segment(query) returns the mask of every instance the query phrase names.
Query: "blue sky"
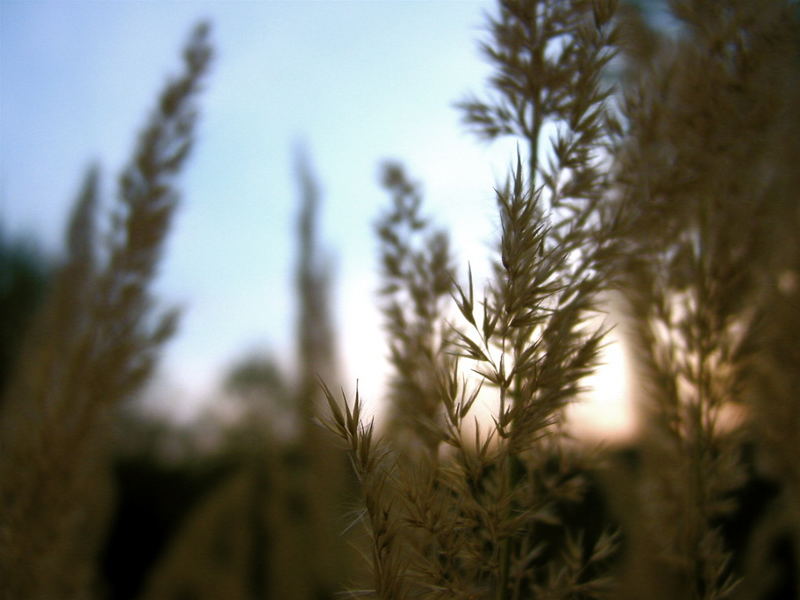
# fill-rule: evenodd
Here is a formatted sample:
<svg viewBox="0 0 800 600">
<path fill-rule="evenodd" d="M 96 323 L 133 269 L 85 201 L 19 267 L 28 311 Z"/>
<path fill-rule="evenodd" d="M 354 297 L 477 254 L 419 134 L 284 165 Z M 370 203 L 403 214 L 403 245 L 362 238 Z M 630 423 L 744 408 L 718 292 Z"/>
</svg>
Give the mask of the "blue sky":
<svg viewBox="0 0 800 600">
<path fill-rule="evenodd" d="M 399 159 L 423 183 L 430 211 L 452 230 L 462 263 L 480 263 L 492 238 L 493 186 L 503 175 L 512 145 L 483 146 L 465 131 L 452 104 L 470 91 L 481 92 L 488 70 L 478 50 L 489 2 L 462 1 L 288 2 L 172 2 L 27 1 L 1 0 L 0 19 L 0 213 L 9 228 L 34 235 L 56 252 L 68 210 L 87 164 L 101 162 L 107 195 L 165 78 L 179 67 L 179 51 L 193 23 L 202 18 L 211 20 L 217 56 L 203 96 L 198 146 L 182 179 L 183 201 L 169 243 L 157 288 L 163 300 L 185 306 L 181 331 L 166 350 L 162 368 L 168 381 L 195 397 L 206 394 L 231 362 L 251 348 L 269 348 L 289 366 L 291 358 L 293 223 L 297 197 L 292 165 L 294 147 L 304 143 L 323 191 L 323 235 L 336 264 L 336 318 L 349 381 L 359 376 L 363 388 L 379 393 L 383 349 L 374 302 L 376 251 L 371 225 L 387 198 L 377 184 L 378 165 L 386 158 Z"/>
<path fill-rule="evenodd" d="M 460 266 L 470 263 L 478 279 L 486 270 L 487 249 L 496 235 L 493 187 L 504 178 L 515 151 L 514 140 L 486 146 L 466 131 L 453 104 L 470 92 L 483 93 L 489 70 L 478 50 L 490 1 L 173 1 L 0 0 L 0 215 L 8 228 L 37 236 L 52 253 L 58 250 L 65 219 L 86 167 L 95 160 L 104 168 L 106 197 L 113 197 L 115 179 L 166 77 L 179 68 L 179 52 L 190 29 L 199 19 L 211 20 L 217 55 L 202 99 L 198 143 L 182 180 L 183 199 L 155 289 L 165 303 L 184 306 L 180 332 L 166 348 L 159 378 L 163 389 L 174 390 L 173 409 L 184 416 L 210 398 L 227 367 L 253 349 L 268 349 L 291 370 L 294 308 L 291 276 L 297 191 L 293 173 L 294 149 L 303 143 L 323 192 L 322 221 L 324 243 L 335 258 L 335 316 L 346 387 L 352 390 L 356 377 L 368 402 L 379 398 L 386 369 L 380 319 L 375 304 L 377 251 L 371 225 L 388 200 L 378 185 L 378 167 L 384 159 L 399 159 L 423 185 L 428 211 L 451 231 Z M 591 418 L 622 418 L 606 405 Z M 608 372 L 621 396 L 620 371 Z"/>
</svg>

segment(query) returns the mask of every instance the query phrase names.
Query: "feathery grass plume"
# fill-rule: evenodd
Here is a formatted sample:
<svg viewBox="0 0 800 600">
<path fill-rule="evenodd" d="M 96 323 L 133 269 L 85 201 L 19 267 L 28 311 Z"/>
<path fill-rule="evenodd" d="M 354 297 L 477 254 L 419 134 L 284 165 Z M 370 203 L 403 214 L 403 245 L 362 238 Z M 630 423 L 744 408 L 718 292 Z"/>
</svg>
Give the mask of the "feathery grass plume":
<svg viewBox="0 0 800 600">
<path fill-rule="evenodd" d="M 492 82 L 497 96 L 488 104 L 473 99 L 462 104 L 468 122 L 489 139 L 505 133 L 520 136 L 528 143 L 527 176 L 520 155 L 509 182 L 496 193 L 502 230 L 494 272 L 484 300 L 476 303 L 471 274 L 467 286 L 457 285 L 453 297 L 467 328 L 446 331 L 453 353 L 474 366 L 484 386 L 494 388 L 500 403 L 487 430 L 475 420 L 474 439 L 468 439 L 465 428 L 481 385 L 469 386 L 457 361 L 404 363 L 411 371 L 403 376 L 435 382 L 435 405 L 424 404 L 425 414 L 412 415 L 435 456 L 443 442 L 449 449 L 439 461 L 411 460 L 372 440 L 372 427 L 357 423 L 358 405 L 341 410 L 331 401 L 330 428 L 348 443 L 365 495 L 373 543 L 385 552 L 373 552 L 374 593 L 378 598 L 403 590 L 426 598 L 595 597 L 608 585 L 599 574 L 616 547 L 613 534 L 585 536 L 560 517 L 562 506 L 580 500 L 584 486 L 576 456 L 561 446 L 564 407 L 580 395 L 583 378 L 594 370 L 603 335 L 586 324 L 604 284 L 604 261 L 613 242 L 612 223 L 600 203 L 609 183 L 599 169 L 613 120 L 604 106 L 610 92 L 600 84 L 600 75 L 614 52 L 613 2 L 527 2 L 502 0 L 485 49 L 498 71 Z M 421 284 L 400 270 L 411 251 L 390 225 L 418 222 L 415 189 L 391 170 L 397 205 L 379 231 L 385 249 L 382 257 L 390 295 L 405 285 L 412 291 L 412 308 L 417 309 L 419 298 L 437 300 L 445 289 L 428 282 L 427 296 L 414 291 Z M 391 344 L 407 339 L 409 328 L 400 304 L 389 305 Z M 540 168 L 540 138 L 547 122 L 556 128 L 549 169 Z M 422 314 L 442 321 L 442 311 Z M 556 541 L 549 527 L 563 532 Z M 425 255 L 416 262 L 425 267 Z M 545 184 L 537 188 L 537 175 Z"/>
<path fill-rule="evenodd" d="M 536 594 L 599 594 L 602 582 L 594 577 L 595 555 L 606 558 L 612 553 L 613 539 L 609 535 L 576 543 L 581 549 L 558 547 L 543 534 L 550 525 L 560 527 L 568 541 L 583 535 L 557 516 L 562 503 L 580 502 L 586 482 L 579 473 L 579 458 L 559 446 L 564 434 L 564 408 L 583 392 L 582 381 L 595 367 L 604 331 L 590 329 L 586 322 L 601 284 L 598 273 L 575 276 L 570 260 L 575 257 L 568 246 L 556 244 L 556 235 L 551 223 L 552 213 L 543 208 L 541 192 L 525 188 L 520 160 L 512 181 L 497 193 L 502 226 L 500 257 L 483 306 L 480 324 L 476 318 L 472 290 L 459 291 L 459 310 L 472 327 L 471 333 L 459 332 L 456 342 L 464 358 L 474 360 L 484 383 L 497 390 L 499 401 L 491 434 L 495 439 L 493 453 L 476 443 L 474 452 L 461 447 L 457 460 L 468 485 L 452 491 L 456 498 L 470 497 L 478 529 L 491 533 L 488 555 L 484 547 L 474 558 L 477 564 L 491 565 L 485 582 L 496 598 L 516 598 Z M 451 422 L 452 431 L 460 431 L 460 418 Z M 556 459 L 556 472 L 547 464 Z M 455 435 L 447 441 L 458 446 Z"/>
<path fill-rule="evenodd" d="M 623 208 L 630 222 L 625 238 L 624 292 L 628 302 L 649 418 L 638 501 L 627 514 L 631 537 L 629 597 L 700 598 L 733 597 L 737 576 L 718 524 L 731 510 L 730 495 L 742 482 L 739 431 L 723 431 L 725 410 L 745 399 L 746 382 L 753 363 L 779 365 L 755 339 L 766 340 L 757 314 L 773 311 L 762 300 L 780 273 L 772 270 L 774 252 L 794 235 L 776 236 L 786 219 L 797 223 L 796 207 L 786 211 L 786 200 L 797 188 L 782 188 L 786 183 L 781 155 L 788 147 L 783 129 L 789 123 L 797 131 L 791 100 L 797 97 L 797 10 L 788 1 L 708 3 L 688 0 L 670 3 L 672 15 L 682 30 L 674 39 L 653 32 L 629 36 L 630 71 L 623 111 L 627 127 L 616 155 Z M 779 418 L 798 418 L 796 401 L 764 394 L 761 388 L 750 410 L 756 421 L 771 421 L 776 411 L 787 410 Z M 629 23 L 634 34 L 645 26 L 642 19 Z M 768 438 L 762 432 L 752 439 L 759 446 Z M 657 38 L 643 50 L 636 41 Z M 788 450 L 786 446 L 772 453 L 777 456 Z"/>
<path fill-rule="evenodd" d="M 774 520 L 765 519 L 764 528 L 770 529 L 775 521 L 788 523 L 783 533 L 789 536 L 790 552 L 793 556 L 795 594 L 800 595 L 800 583 L 797 578 L 800 568 L 800 468 L 795 457 L 800 443 L 800 400 L 796 393 L 798 382 L 798 278 L 800 263 L 797 229 L 800 217 L 797 206 L 797 191 L 800 187 L 797 165 L 800 158 L 800 121 L 796 108 L 800 99 L 800 13 L 796 2 L 777 2 L 767 7 L 742 7 L 753 26 L 740 43 L 746 50 L 740 59 L 745 76 L 744 90 L 755 113 L 763 119 L 753 126 L 759 159 L 753 177 L 760 176 L 763 188 L 756 188 L 760 209 L 758 224 L 753 223 L 755 242 L 745 251 L 750 252 L 754 292 L 748 295 L 754 313 L 743 336 L 744 341 L 737 358 L 745 363 L 740 382 L 746 409 L 752 415 L 750 435 L 755 442 L 764 471 L 780 483 L 783 492 L 773 507 Z M 753 547 L 749 554 L 757 568 L 746 574 L 742 587 L 746 589 L 770 568 L 759 547 Z M 745 184 L 753 186 L 752 180 L 744 180 Z"/>
<path fill-rule="evenodd" d="M 479 363 L 478 371 L 485 381 L 499 389 L 500 407 L 491 430 L 482 434 L 476 422 L 474 440 L 466 438 L 464 424 L 477 397 L 478 389 L 468 390 L 457 365 L 431 373 L 443 418 L 436 433 L 451 450 L 440 461 L 412 459 L 408 454 L 394 452 L 390 441 L 374 441 L 372 424 L 359 423 L 360 400 L 341 409 L 328 391 L 331 415 L 327 425 L 348 444 L 366 503 L 365 519 L 372 541 L 373 594 L 378 598 L 417 595 L 433 598 L 519 598 L 534 594 L 593 596 L 607 584 L 598 574 L 616 545 L 611 534 L 582 538 L 579 531 L 570 531 L 560 546 L 550 531 L 555 527 L 570 528 L 570 524 L 559 519 L 560 504 L 580 501 L 584 485 L 576 459 L 558 445 L 562 408 L 580 392 L 580 379 L 592 369 L 602 333 L 585 331 L 585 297 L 593 291 L 562 278 L 565 257 L 552 250 L 539 254 L 548 233 L 545 217 L 536 210 L 530 191 L 524 191 L 519 167 L 512 186 L 498 193 L 506 222 L 502 241 L 514 249 L 505 259 L 510 283 L 500 288 L 497 301 L 485 300 L 483 323 L 477 324 L 473 289 L 458 288 L 457 304 L 480 341 L 457 331 L 455 344 L 464 358 Z M 506 358 L 510 345 L 505 341 L 521 327 L 532 327 L 522 355 L 515 363 Z"/>
<path fill-rule="evenodd" d="M 761 209 L 758 223 L 753 225 L 755 241 L 745 250 L 751 257 L 754 293 L 748 294 L 753 312 L 737 359 L 745 362 L 740 383 L 746 410 L 752 415 L 750 436 L 755 441 L 764 471 L 779 482 L 783 492 L 773 508 L 774 522 L 785 522 L 784 535 L 789 534 L 790 551 L 793 556 L 795 594 L 800 597 L 800 466 L 795 457 L 800 446 L 800 398 L 796 392 L 800 384 L 799 359 L 797 341 L 800 337 L 800 284 L 800 247 L 797 234 L 800 217 L 796 193 L 800 186 L 800 119 L 796 108 L 800 102 L 800 11 L 796 2 L 776 2 L 768 7 L 742 7 L 754 22 L 752 29 L 740 42 L 747 50 L 740 59 L 746 74 L 745 89 L 754 113 L 762 115 L 762 120 L 752 127 L 760 156 L 752 177 L 760 176 L 763 188 L 755 190 Z M 763 573 L 770 572 L 768 560 L 757 546 L 749 552 L 757 569 L 746 574 L 742 587 L 746 588 Z M 754 181 L 743 179 L 744 184 L 754 186 Z M 774 525 L 766 520 L 765 529 Z"/>
<path fill-rule="evenodd" d="M 533 188 L 543 190 L 538 204 L 552 213 L 550 226 L 554 243 L 570 251 L 570 265 L 574 277 L 604 275 L 594 278 L 611 288 L 613 275 L 610 269 L 623 216 L 619 207 L 604 201 L 611 185 L 608 166 L 614 140 L 623 128 L 609 102 L 616 90 L 605 71 L 617 55 L 622 36 L 616 19 L 618 0 L 499 0 L 497 17 L 490 18 L 490 40 L 481 46 L 495 72 L 490 81 L 492 92 L 485 101 L 472 96 L 459 103 L 466 124 L 482 138 L 490 140 L 509 135 L 523 141 L 527 155 L 527 170 L 522 179 Z"/>
<path fill-rule="evenodd" d="M 357 390 L 351 407 L 344 395 L 340 403 L 324 382 L 320 382 L 328 403 L 329 417 L 322 424 L 345 443 L 349 451 L 351 464 L 359 482 L 364 503 L 363 519 L 369 534 L 369 547 L 365 556 L 371 565 L 372 589 L 350 590 L 352 596 L 369 596 L 390 600 L 398 600 L 408 597 L 408 587 L 403 574 L 408 564 L 403 551 L 403 540 L 397 538 L 402 529 L 402 518 L 395 503 L 395 490 L 388 489 L 392 482 L 394 461 L 388 448 L 382 441 L 374 438 L 374 419 L 367 423 L 362 420 L 362 404 Z"/>
<path fill-rule="evenodd" d="M 429 456 L 434 457 L 441 440 L 441 408 L 436 387 L 437 372 L 449 370 L 451 343 L 449 327 L 444 320 L 454 275 L 448 235 L 443 231 L 432 230 L 431 224 L 421 213 L 422 198 L 418 186 L 410 181 L 401 166 L 387 162 L 382 169 L 382 183 L 392 196 L 392 206 L 378 220 L 375 226 L 380 244 L 382 310 L 390 346 L 390 361 L 393 371 L 390 381 L 388 427 L 398 443 L 406 445 L 408 450 L 417 442 Z"/>
<path fill-rule="evenodd" d="M 535 354 L 546 350 L 555 365 L 559 359 L 543 346 L 532 347 L 525 357 L 525 341 L 534 338 L 537 330 L 552 341 L 584 319 L 597 302 L 596 294 L 610 286 L 608 259 L 613 256 L 621 212 L 604 201 L 611 183 L 603 165 L 608 162 L 607 150 L 620 125 L 607 104 L 614 88 L 603 82 L 603 71 L 615 55 L 619 33 L 615 22 L 616 2 L 603 0 L 563 2 L 504 0 L 499 3 L 499 17 L 490 20 L 492 39 L 482 47 L 498 73 L 491 80 L 495 94 L 487 102 L 471 99 L 461 104 L 467 123 L 488 140 L 507 133 L 528 142 L 527 179 L 518 166 L 513 186 L 498 194 L 503 234 L 486 313 L 500 315 L 500 305 L 505 302 L 507 315 L 519 311 L 515 320 L 489 319 L 502 338 L 501 353 L 512 353 L 513 362 L 535 359 Z M 545 127 L 553 131 L 549 147 L 542 148 Z M 551 310 L 554 324 L 542 328 Z M 520 389 L 521 366 L 515 374 L 516 387 Z M 524 191 L 525 180 L 533 192 Z"/>
<path fill-rule="evenodd" d="M 503 1 L 491 26 L 492 40 L 483 48 L 498 72 L 492 80 L 496 95 L 487 103 L 474 100 L 463 103 L 466 121 L 490 139 L 505 132 L 525 139 L 528 145 L 527 186 L 520 159 L 512 181 L 497 195 L 502 228 L 498 262 L 484 305 L 482 325 L 479 329 L 463 301 L 460 310 L 473 325 L 480 344 L 461 336 L 467 355 L 479 359 L 481 376 L 499 389 L 500 405 L 495 426 L 500 440 L 505 485 L 510 493 L 527 488 L 528 497 L 520 496 L 511 502 L 545 513 L 562 492 L 541 476 L 545 471 L 544 456 L 558 450 L 564 406 L 575 400 L 582 389 L 581 381 L 596 365 L 603 332 L 589 329 L 585 320 L 597 308 L 598 293 L 609 286 L 607 260 L 613 252 L 618 213 L 601 203 L 610 184 L 602 169 L 609 137 L 619 126 L 606 104 L 612 89 L 601 81 L 604 69 L 615 54 L 617 30 L 613 20 L 616 2 L 531 2 Z M 502 552 L 498 597 L 502 597 L 511 580 L 514 595 L 526 594 L 525 589 L 554 592 L 568 581 L 580 594 L 588 566 L 558 557 L 537 574 L 519 570 L 535 541 L 535 518 L 530 519 L 530 535 L 520 541 L 506 538 Z M 551 138 L 547 167 L 542 167 L 542 139 L 545 126 L 556 131 Z M 604 558 L 611 553 L 611 537 L 602 538 Z"/>
<path fill-rule="evenodd" d="M 37 323 L 33 327 L 15 379 L 8 388 L 1 424 L 0 491 L 0 585 L 6 598 L 85 598 L 91 596 L 95 582 L 94 559 L 103 530 L 108 491 L 105 441 L 110 410 L 135 394 L 153 366 L 157 351 L 174 329 L 176 312 L 156 313 L 149 288 L 178 197 L 174 182 L 191 149 L 196 115 L 194 101 L 211 55 L 206 24 L 197 26 L 184 50 L 184 73 L 168 83 L 149 122 L 140 137 L 132 159 L 120 177 L 118 197 L 107 238 L 101 247 L 96 233 L 95 208 L 97 201 L 96 174 L 90 173 L 67 234 L 67 259 Z"/>
</svg>

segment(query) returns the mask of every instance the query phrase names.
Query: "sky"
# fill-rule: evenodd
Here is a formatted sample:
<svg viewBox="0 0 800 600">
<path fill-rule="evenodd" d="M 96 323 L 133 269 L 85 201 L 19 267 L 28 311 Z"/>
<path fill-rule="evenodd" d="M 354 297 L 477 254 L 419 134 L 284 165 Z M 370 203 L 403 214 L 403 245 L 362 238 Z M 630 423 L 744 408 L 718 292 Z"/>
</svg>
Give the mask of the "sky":
<svg viewBox="0 0 800 600">
<path fill-rule="evenodd" d="M 163 303 L 183 306 L 180 332 L 165 348 L 159 377 L 180 399 L 171 410 L 185 416 L 210 399 L 228 367 L 249 352 L 261 349 L 271 352 L 287 369 L 291 369 L 294 311 L 292 277 L 298 192 L 293 170 L 294 152 L 302 145 L 322 190 L 322 243 L 333 255 L 334 313 L 347 390 L 356 380 L 368 402 L 380 396 L 386 370 L 380 320 L 376 306 L 377 246 L 371 227 L 389 199 L 378 184 L 379 165 L 386 159 L 400 160 L 423 186 L 427 211 L 451 232 L 459 264 L 484 273 L 488 250 L 496 233 L 493 187 L 503 180 L 514 155 L 513 140 L 488 145 L 475 139 L 464 127 L 454 103 L 471 93 L 484 93 L 489 69 L 478 51 L 492 2 L 464 0 L 264 1 L 0 0 L 0 216 L 7 229 L 36 236 L 51 253 L 58 251 L 67 214 L 87 166 L 97 161 L 103 172 L 106 197 L 114 197 L 114 179 L 133 148 L 135 138 L 168 75 L 179 71 L 179 51 L 195 22 L 209 19 L 216 56 L 202 96 L 197 145 L 181 180 L 182 199 L 155 288 Z"/>
</svg>

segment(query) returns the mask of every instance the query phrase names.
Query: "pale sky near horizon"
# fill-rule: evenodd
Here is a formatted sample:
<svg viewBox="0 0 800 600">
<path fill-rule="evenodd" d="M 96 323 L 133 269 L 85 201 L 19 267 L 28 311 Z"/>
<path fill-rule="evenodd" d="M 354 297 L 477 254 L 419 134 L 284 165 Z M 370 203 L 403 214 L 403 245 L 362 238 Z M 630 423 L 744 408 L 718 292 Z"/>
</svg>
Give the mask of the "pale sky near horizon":
<svg viewBox="0 0 800 600">
<path fill-rule="evenodd" d="M 177 1 L 160 2 L 63 0 L 0 0 L 0 216 L 8 230 L 32 233 L 51 251 L 57 250 L 66 216 L 86 167 L 95 160 L 101 164 L 107 196 L 166 77 L 180 68 L 179 52 L 194 22 L 208 18 L 217 54 L 202 97 L 197 146 L 180 183 L 184 194 L 156 287 L 162 300 L 185 307 L 179 333 L 165 350 L 161 376 L 188 401 L 181 412 L 210 396 L 227 366 L 253 348 L 268 348 L 289 368 L 292 356 L 294 227 L 297 194 L 292 167 L 294 147 L 304 144 L 322 191 L 322 238 L 335 259 L 335 320 L 347 383 L 358 379 L 367 398 L 380 395 L 384 352 L 375 300 L 377 259 L 372 224 L 388 200 L 378 184 L 378 166 L 384 159 L 399 159 L 424 186 L 427 210 L 452 233 L 460 265 L 480 270 L 495 232 L 493 186 L 503 179 L 513 156 L 513 141 L 486 146 L 466 131 L 453 104 L 470 92 L 483 93 L 489 69 L 477 49 L 492 2 L 482 1 Z"/>
</svg>

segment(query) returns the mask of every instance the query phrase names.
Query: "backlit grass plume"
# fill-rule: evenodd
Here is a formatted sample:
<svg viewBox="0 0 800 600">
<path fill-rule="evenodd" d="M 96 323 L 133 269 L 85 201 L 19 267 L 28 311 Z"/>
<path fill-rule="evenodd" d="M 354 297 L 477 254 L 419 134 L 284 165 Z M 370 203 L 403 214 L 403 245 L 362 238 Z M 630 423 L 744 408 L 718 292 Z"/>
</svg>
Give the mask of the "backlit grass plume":
<svg viewBox="0 0 800 600">
<path fill-rule="evenodd" d="M 383 184 L 392 197 L 392 207 L 376 222 L 376 231 L 381 244 L 380 250 L 382 310 L 390 342 L 390 360 L 393 370 L 390 381 L 389 426 L 399 443 L 406 445 L 409 451 L 416 442 L 429 455 L 435 455 L 441 439 L 441 407 L 436 388 L 436 373 L 451 366 L 452 339 L 450 328 L 445 321 L 454 275 L 448 235 L 443 231 L 434 231 L 429 219 L 421 214 L 422 197 L 417 185 L 409 181 L 401 166 L 389 163 L 383 166 Z"/>
<path fill-rule="evenodd" d="M 416 254 L 414 278 L 394 275 L 408 251 L 387 220 L 380 232 L 384 273 L 390 293 L 411 289 L 410 301 L 389 304 L 388 329 L 394 366 L 403 381 L 425 381 L 401 401 L 394 390 L 388 399 L 429 449 L 420 456 L 409 454 L 388 429 L 384 438 L 360 419 L 361 399 L 341 410 L 330 393 L 331 429 L 347 442 L 362 488 L 373 578 L 362 592 L 381 598 L 761 598 L 777 589 L 798 595 L 790 573 L 799 571 L 797 436 L 796 361 L 798 273 L 796 231 L 797 156 L 798 10 L 793 2 L 674 0 L 656 18 L 633 2 L 595 1 L 501 0 L 489 20 L 490 39 L 482 46 L 494 69 L 486 98 L 471 97 L 460 104 L 467 124 L 486 140 L 512 135 L 521 143 L 515 168 L 496 194 L 501 232 L 491 278 L 477 294 L 471 273 L 450 291 L 460 319 L 450 326 L 445 305 L 426 314 L 425 334 L 445 341 L 424 361 L 396 360 L 415 324 L 403 316 L 417 307 L 420 281 L 436 282 L 434 252 Z M 630 452 L 631 466 L 606 470 L 606 498 L 616 509 L 617 533 L 592 482 L 598 464 L 568 440 L 564 409 L 578 398 L 598 362 L 605 331 L 589 325 L 608 291 L 619 297 L 626 316 L 622 333 L 635 357 L 642 437 Z M 751 548 L 735 547 L 732 520 L 759 478 L 770 478 L 781 489 L 752 535 Z M 390 189 L 411 197 L 408 223 L 415 224 L 419 199 L 399 175 Z M 477 402 L 491 403 L 491 421 L 474 419 Z M 784 582 L 768 558 L 781 554 Z M 444 289 L 428 284 L 429 297 L 443 298 Z M 788 541 L 779 546 L 773 536 L 780 530 Z"/>
<path fill-rule="evenodd" d="M 417 215 L 419 199 L 397 171 L 386 171 L 396 206 L 379 229 L 387 291 L 409 290 L 407 304 L 389 303 L 389 325 L 393 362 L 403 381 L 426 381 L 426 385 L 407 386 L 410 399 L 400 404 L 393 392 L 394 410 L 413 422 L 430 451 L 417 459 L 399 450 L 390 438 L 377 441 L 372 424 L 359 423 L 360 401 L 342 411 L 328 391 L 333 417 L 329 425 L 349 446 L 364 493 L 366 525 L 371 534 L 372 591 L 376 597 L 484 598 L 589 597 L 606 587 L 597 569 L 614 551 L 613 534 L 585 533 L 560 518 L 558 502 L 579 502 L 586 484 L 571 453 L 559 447 L 565 407 L 582 392 L 582 381 L 595 367 L 603 333 L 587 325 L 603 283 L 599 261 L 613 236 L 597 206 L 608 185 L 599 168 L 609 118 L 604 107 L 609 91 L 601 86 L 600 74 L 613 53 L 613 3 L 517 2 L 500 2 L 499 16 L 491 21 L 491 41 L 484 47 L 498 73 L 491 81 L 496 97 L 486 103 L 474 99 L 463 103 L 467 121 L 488 138 L 511 133 L 527 141 L 527 173 L 520 158 L 507 183 L 496 191 L 501 230 L 494 273 L 483 298 L 476 298 L 472 279 L 450 290 L 464 326 L 447 326 L 437 299 L 447 292 L 448 261 L 436 255 L 442 246 L 432 242 L 427 252 L 412 253 L 395 232 L 404 217 L 412 232 L 425 227 Z M 423 325 L 424 339 L 442 339 L 445 344 L 414 353 L 415 361 L 399 360 L 398 346 L 416 331 L 416 321 Z M 497 401 L 492 423 L 473 422 L 472 410 L 483 386 Z M 539 150 L 545 124 L 556 125 L 548 168 L 541 168 Z M 563 527 L 564 535 L 553 537 L 548 530 L 552 525 Z M 460 360 L 438 358 L 445 351 Z M 415 314 L 415 321 L 404 317 L 404 310 Z"/>
</svg>

